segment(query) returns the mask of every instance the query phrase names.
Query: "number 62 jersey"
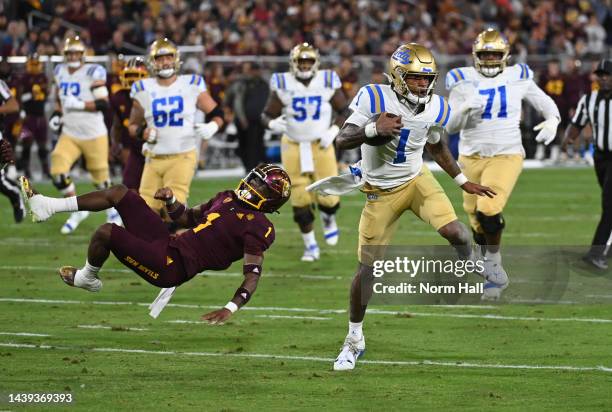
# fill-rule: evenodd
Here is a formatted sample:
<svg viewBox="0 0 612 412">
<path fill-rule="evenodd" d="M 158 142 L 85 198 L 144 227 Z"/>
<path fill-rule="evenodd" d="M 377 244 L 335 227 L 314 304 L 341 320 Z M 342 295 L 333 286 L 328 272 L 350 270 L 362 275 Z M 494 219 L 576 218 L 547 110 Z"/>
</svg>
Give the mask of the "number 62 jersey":
<svg viewBox="0 0 612 412">
<path fill-rule="evenodd" d="M 157 129 L 157 143 L 149 147 L 153 154 L 160 155 L 183 153 L 196 148 L 196 139 L 194 131 L 195 118 L 197 110 L 196 104 L 199 95 L 207 90 L 205 81 L 202 76 L 194 75 L 179 75 L 171 85 L 167 86 L 159 85 L 156 78 L 146 78 L 133 83 L 130 93 L 131 98 L 139 102 L 144 110 L 144 116 L 148 127 Z"/>
<path fill-rule="evenodd" d="M 495 77 L 487 77 L 478 72 L 474 67 L 461 67 L 450 70 L 446 76 L 446 88 L 450 91 L 449 102 L 454 108 L 459 108 L 464 101 L 471 99 L 480 100 L 484 106 L 484 111 L 481 116 L 482 121 L 474 127 L 461 130 L 459 148 L 460 154 L 465 155 L 479 154 L 486 157 L 502 154 L 524 154 L 520 129 L 522 102 L 525 98 L 544 118 L 556 117 L 560 118 L 559 111 L 553 100 L 533 82 L 533 71 L 525 64 L 517 64 L 506 68 Z"/>
</svg>

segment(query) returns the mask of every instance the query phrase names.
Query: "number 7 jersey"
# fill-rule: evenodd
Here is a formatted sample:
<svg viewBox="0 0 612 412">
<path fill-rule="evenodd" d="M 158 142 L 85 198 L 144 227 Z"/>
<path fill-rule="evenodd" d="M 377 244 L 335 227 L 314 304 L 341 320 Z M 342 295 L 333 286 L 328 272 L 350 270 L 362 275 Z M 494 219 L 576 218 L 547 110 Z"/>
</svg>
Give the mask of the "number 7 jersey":
<svg viewBox="0 0 612 412">
<path fill-rule="evenodd" d="M 318 70 L 309 83 L 305 85 L 296 79 L 290 72 L 278 73 L 273 74 L 270 81 L 270 89 L 277 94 L 284 107 L 283 112 L 286 116 L 287 124 L 287 136 L 291 139 L 298 142 L 307 142 L 320 139 L 330 126 L 332 119 L 332 109 L 330 101 L 336 90 L 342 86 L 340 79 L 336 72 L 331 70 Z"/>
<path fill-rule="evenodd" d="M 507 68 L 495 77 L 487 77 L 481 74 L 473 67 L 461 67 L 450 70 L 446 76 L 446 88 L 450 91 L 449 102 L 453 107 L 458 109 L 464 101 L 472 99 L 479 99 L 484 106 L 484 111 L 481 116 L 482 120 L 476 127 L 461 130 L 459 150 L 462 155 L 479 154 L 483 156 L 492 156 L 500 154 L 524 154 L 520 125 L 522 106 L 522 100 L 526 100 L 545 118 L 555 117 L 559 118 L 559 111 L 553 100 L 540 89 L 533 80 L 533 71 L 525 64 L 517 64 Z"/>
<path fill-rule="evenodd" d="M 207 90 L 205 81 L 200 75 L 179 75 L 171 85 L 163 86 L 158 83 L 156 78 L 147 78 L 136 82 L 132 85 L 130 96 L 138 102 L 144 110 L 144 116 L 148 127 L 157 129 L 157 143 L 151 146 L 150 150 L 155 154 L 161 155 L 181 153 L 195 149 L 196 143 L 194 128 L 197 109 L 196 104 L 199 95 Z"/>
</svg>

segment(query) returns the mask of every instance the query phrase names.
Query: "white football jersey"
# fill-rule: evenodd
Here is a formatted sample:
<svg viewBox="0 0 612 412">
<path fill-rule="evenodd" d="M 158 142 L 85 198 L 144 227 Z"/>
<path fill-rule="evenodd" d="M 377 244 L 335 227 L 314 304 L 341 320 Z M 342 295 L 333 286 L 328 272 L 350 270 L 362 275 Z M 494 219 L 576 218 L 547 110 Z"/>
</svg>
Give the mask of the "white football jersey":
<svg viewBox="0 0 612 412">
<path fill-rule="evenodd" d="M 70 73 L 68 67 L 64 64 L 57 65 L 54 70 L 54 80 L 57 90 L 60 103 L 63 108 L 63 103 L 69 95 L 73 95 L 79 99 L 86 102 L 95 100 L 91 90 L 92 83 L 96 81 L 101 81 L 106 82 L 107 72 L 101 65 L 85 63 L 78 69 L 74 72 Z M 81 110 L 76 111 L 64 111 L 62 120 L 63 124 L 62 129 L 62 133 L 78 139 L 85 140 L 93 139 L 108 134 L 104 119 L 103 113 L 99 111 L 92 112 Z"/>
<path fill-rule="evenodd" d="M 156 78 L 148 78 L 135 82 L 132 86 L 130 94 L 132 98 L 138 101 L 144 110 L 144 114 L 148 127 L 157 129 L 157 143 L 151 146 L 151 151 L 155 154 L 174 154 L 189 151 L 196 147 L 196 138 L 194 130 L 197 109 L 196 104 L 199 95 L 207 90 L 205 81 L 201 75 L 179 75 L 175 81 L 170 86 L 160 86 Z"/>
<path fill-rule="evenodd" d="M 485 77 L 473 67 L 461 67 L 450 70 L 446 77 L 446 88 L 450 91 L 449 102 L 453 108 L 458 109 L 464 101 L 475 98 L 481 100 L 485 108 L 482 116 L 482 121 L 475 127 L 461 130 L 460 135 L 459 152 L 463 155 L 479 154 L 483 156 L 491 156 L 501 154 L 524 154 L 520 129 L 522 102 L 525 98 L 545 119 L 553 117 L 560 118 L 559 112 L 553 100 L 533 82 L 533 71 L 525 64 L 516 64 L 505 69 L 495 77 Z"/>
<path fill-rule="evenodd" d="M 332 108 L 330 101 L 336 90 L 342 86 L 340 79 L 336 72 L 332 70 L 318 70 L 307 86 L 296 79 L 290 72 L 274 73 L 270 80 L 270 87 L 277 95 L 284 105 L 283 112 L 286 116 L 287 124 L 287 136 L 291 139 L 298 142 L 307 142 L 320 139 L 325 131 L 331 126 L 332 118 Z"/>
<path fill-rule="evenodd" d="M 423 163 L 423 150 L 426 143 L 436 144 L 440 139 L 440 129 L 445 127 L 449 119 L 451 109 L 448 103 L 443 97 L 434 94 L 421 113 L 414 115 L 408 107 L 399 100 L 396 94 L 389 85 L 371 84 L 362 87 L 354 98 L 349 107 L 353 112 L 346 122 L 363 127 L 374 114 L 386 112 L 402 116 L 402 128 L 400 134 L 386 144 L 381 146 L 361 145 L 362 163 L 362 173 L 365 181 L 374 186 L 385 189 L 396 187 L 416 177 L 421 171 Z"/>
</svg>

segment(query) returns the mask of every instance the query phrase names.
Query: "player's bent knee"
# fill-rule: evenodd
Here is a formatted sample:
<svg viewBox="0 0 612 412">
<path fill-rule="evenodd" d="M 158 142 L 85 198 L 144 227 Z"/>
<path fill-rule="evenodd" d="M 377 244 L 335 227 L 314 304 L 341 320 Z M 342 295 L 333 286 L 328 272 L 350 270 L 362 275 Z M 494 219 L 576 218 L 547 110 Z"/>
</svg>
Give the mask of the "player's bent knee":
<svg viewBox="0 0 612 412">
<path fill-rule="evenodd" d="M 499 232 L 504 229 L 505 225 L 505 221 L 503 217 L 502 212 L 491 216 L 486 215 L 479 211 L 476 213 L 476 217 L 484 233 L 489 234 L 495 234 Z"/>
<path fill-rule="evenodd" d="M 469 243 L 469 239 L 465 232 L 467 231 L 464 227 L 458 220 L 454 220 L 438 229 L 439 234 L 446 239 L 459 240 L 464 240 Z"/>
<path fill-rule="evenodd" d="M 106 244 L 110 242 L 112 231 L 113 224 L 111 223 L 105 223 L 98 227 L 98 228 L 92 237 L 92 241 L 96 241 L 105 243 Z"/>
<path fill-rule="evenodd" d="M 302 207 L 298 208 L 293 208 L 293 217 L 295 222 L 302 226 L 306 226 L 310 224 L 314 221 L 314 215 L 310 207 Z"/>
<path fill-rule="evenodd" d="M 106 192 L 109 200 L 112 204 L 116 206 L 121 200 L 129 190 L 128 187 L 122 184 L 118 184 L 107 189 Z"/>
</svg>

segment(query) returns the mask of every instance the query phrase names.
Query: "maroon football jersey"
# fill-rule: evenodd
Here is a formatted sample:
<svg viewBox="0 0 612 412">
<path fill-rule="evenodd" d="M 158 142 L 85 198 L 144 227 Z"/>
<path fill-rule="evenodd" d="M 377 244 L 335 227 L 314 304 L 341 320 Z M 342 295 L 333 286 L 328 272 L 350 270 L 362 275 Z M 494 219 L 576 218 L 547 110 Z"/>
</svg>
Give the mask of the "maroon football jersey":
<svg viewBox="0 0 612 412">
<path fill-rule="evenodd" d="M 23 109 L 27 115 L 38 116 L 44 116 L 44 108 L 48 92 L 48 81 L 45 73 L 35 74 L 24 73 L 21 79 L 21 95 L 31 92 L 32 98 L 26 102 L 23 103 Z"/>
<path fill-rule="evenodd" d="M 129 119 L 132 106 L 132 101 L 129 94 L 129 90 L 121 89 L 110 96 L 110 103 L 113 113 L 117 116 L 121 123 L 121 141 L 124 146 L 131 148 L 137 151 L 141 150 L 143 142 L 136 139 L 131 138 L 128 131 Z"/>
<path fill-rule="evenodd" d="M 188 230 L 170 241 L 170 246 L 176 248 L 182 257 L 187 275 L 190 278 L 205 270 L 222 270 L 227 268 L 235 261 L 242 259 L 245 253 L 261 256 L 270 246 L 276 237 L 273 225 L 263 213 L 249 208 L 238 200 L 233 191 L 225 191 L 217 194 L 213 199 L 199 207 L 204 216 L 194 228 Z"/>
</svg>

